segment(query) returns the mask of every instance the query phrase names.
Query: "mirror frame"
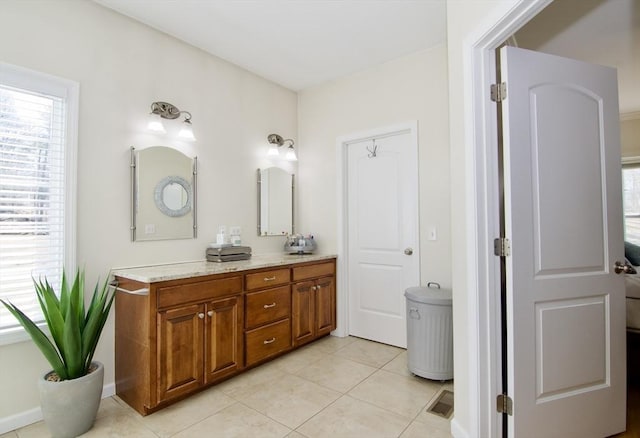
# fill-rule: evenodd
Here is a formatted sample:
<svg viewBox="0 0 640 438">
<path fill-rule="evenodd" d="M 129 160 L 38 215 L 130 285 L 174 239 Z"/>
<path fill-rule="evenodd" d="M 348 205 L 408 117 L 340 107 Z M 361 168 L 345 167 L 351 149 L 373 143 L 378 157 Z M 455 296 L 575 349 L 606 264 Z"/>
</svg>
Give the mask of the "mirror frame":
<svg viewBox="0 0 640 438">
<path fill-rule="evenodd" d="M 185 215 L 191 211 L 192 197 L 193 195 L 190 183 L 183 178 L 178 176 L 167 176 L 160 181 L 156 186 L 154 192 L 154 199 L 156 207 L 164 214 L 171 217 L 180 217 Z M 178 184 L 184 189 L 187 195 L 186 203 L 179 209 L 172 209 L 168 207 L 164 200 L 164 189 L 171 184 Z"/>
<path fill-rule="evenodd" d="M 270 234 L 262 233 L 261 226 L 261 210 L 262 206 L 261 189 L 261 171 L 269 168 L 264 169 L 258 168 L 256 172 L 257 178 L 257 234 L 259 237 L 280 236 L 285 234 Z M 291 179 L 291 234 L 295 234 L 295 174 L 291 173 L 290 175 Z M 283 168 L 282 170 L 286 172 Z"/>
</svg>

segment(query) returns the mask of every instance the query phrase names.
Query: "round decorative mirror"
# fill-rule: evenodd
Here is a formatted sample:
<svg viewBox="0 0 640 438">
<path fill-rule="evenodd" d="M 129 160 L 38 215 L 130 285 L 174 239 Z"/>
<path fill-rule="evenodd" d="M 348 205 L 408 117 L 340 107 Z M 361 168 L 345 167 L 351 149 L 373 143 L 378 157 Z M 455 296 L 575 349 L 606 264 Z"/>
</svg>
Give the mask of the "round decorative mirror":
<svg viewBox="0 0 640 438">
<path fill-rule="evenodd" d="M 169 176 L 162 179 L 155 187 L 154 196 L 155 203 L 158 209 L 167 216 L 174 217 L 184 216 L 191 211 L 191 205 L 192 193 L 191 184 L 184 179 L 178 176 Z"/>
</svg>

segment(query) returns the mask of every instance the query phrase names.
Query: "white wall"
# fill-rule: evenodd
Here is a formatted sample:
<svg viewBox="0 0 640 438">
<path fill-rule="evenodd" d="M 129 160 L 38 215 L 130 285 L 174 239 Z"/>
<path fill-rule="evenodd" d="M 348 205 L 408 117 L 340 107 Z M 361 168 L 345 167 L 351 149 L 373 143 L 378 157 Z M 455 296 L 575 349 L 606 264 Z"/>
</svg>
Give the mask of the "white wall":
<svg viewBox="0 0 640 438">
<path fill-rule="evenodd" d="M 282 237 L 256 237 L 256 168 L 266 165 L 267 135 L 273 132 L 293 138 L 297 131 L 297 94 L 89 1 L 3 0 L 0 6 L 0 60 L 77 81 L 80 85 L 77 222 L 77 263 L 87 269 L 87 284 L 94 283 L 98 277 L 104 278 L 112 267 L 202 259 L 206 244 L 214 239 L 218 224 L 241 225 L 243 241 L 253 247 L 255 252 L 281 251 Z M 197 155 L 199 163 L 198 186 L 198 239 L 131 243 L 129 231 L 129 146 L 141 147 L 174 144 L 189 155 Z M 29 342 L 0 347 L 0 426 L 11 417 L 39 406 L 35 379 L 49 367 Z M 151 101 L 169 101 L 192 114 L 194 131 L 199 142 L 191 145 L 151 136 L 143 131 Z M 114 377 L 114 328 L 112 315 L 95 356 L 105 364 L 105 384 L 112 384 Z"/>
<path fill-rule="evenodd" d="M 353 75 L 299 92 L 299 140 L 300 172 L 299 196 L 301 231 L 314 234 L 321 249 L 330 252 L 337 252 L 337 161 L 336 143 L 337 137 L 418 119 L 420 186 L 416 188 L 420 193 L 421 263 L 421 282 L 435 281 L 448 288 L 451 282 L 449 166 L 446 46 L 442 45 L 435 48 L 415 53 Z M 427 241 L 427 228 L 431 226 L 437 227 L 437 241 Z"/>
<path fill-rule="evenodd" d="M 480 27 L 488 29 L 487 24 L 495 23 L 518 0 L 483 0 L 471 1 L 447 0 L 447 30 L 450 134 L 451 156 L 451 189 L 451 222 L 453 267 L 452 271 L 453 291 L 454 349 L 455 408 L 453 430 L 457 438 L 479 436 L 477 408 L 480 402 L 494 404 L 494 400 L 477 400 L 479 381 L 488 377 L 478 375 L 476 359 L 468 354 L 472 349 L 468 335 L 469 325 L 479 308 L 470 308 L 471 294 L 476 294 L 476 286 L 473 282 L 474 256 L 466 250 L 472 246 L 470 230 L 476 213 L 473 196 L 473 175 L 471 171 L 475 159 L 471 125 L 471 103 L 468 99 L 471 76 L 465 76 L 465 69 L 469 72 L 470 53 L 464 50 L 464 41 L 479 37 L 478 31 Z"/>
<path fill-rule="evenodd" d="M 621 149 L 622 157 L 627 158 L 635 157 L 634 158 L 640 157 L 640 112 L 635 112 L 633 113 L 621 115 Z"/>
</svg>

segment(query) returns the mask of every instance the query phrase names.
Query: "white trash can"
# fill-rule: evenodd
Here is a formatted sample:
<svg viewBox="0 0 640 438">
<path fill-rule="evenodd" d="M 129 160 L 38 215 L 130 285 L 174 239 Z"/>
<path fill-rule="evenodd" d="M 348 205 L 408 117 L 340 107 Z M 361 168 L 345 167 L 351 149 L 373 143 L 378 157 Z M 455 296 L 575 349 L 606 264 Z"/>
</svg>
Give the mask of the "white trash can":
<svg viewBox="0 0 640 438">
<path fill-rule="evenodd" d="M 407 340 L 408 370 L 414 374 L 425 378 L 442 381 L 453 379 L 453 335 L 452 312 L 452 292 L 448 289 L 441 289 L 438 283 L 431 282 L 425 287 L 412 287 L 405 290 L 407 317 Z"/>
</svg>

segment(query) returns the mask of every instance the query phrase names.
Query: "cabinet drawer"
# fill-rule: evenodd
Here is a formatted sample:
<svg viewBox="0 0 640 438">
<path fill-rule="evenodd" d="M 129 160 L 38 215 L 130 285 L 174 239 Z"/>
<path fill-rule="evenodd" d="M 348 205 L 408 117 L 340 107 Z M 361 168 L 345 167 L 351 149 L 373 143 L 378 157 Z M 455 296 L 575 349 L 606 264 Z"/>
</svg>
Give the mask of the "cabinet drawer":
<svg viewBox="0 0 640 438">
<path fill-rule="evenodd" d="M 198 282 L 159 288 L 157 294 L 158 308 L 169 307 L 191 302 L 204 301 L 220 297 L 242 293 L 242 276 Z"/>
<path fill-rule="evenodd" d="M 328 262 L 326 263 L 321 263 L 299 267 L 295 267 L 293 270 L 293 280 L 295 281 L 329 275 L 334 275 L 335 267 L 333 262 Z"/>
<path fill-rule="evenodd" d="M 245 338 L 246 344 L 246 360 L 248 366 L 252 364 L 281 352 L 289 349 L 291 345 L 291 335 L 290 320 L 286 319 L 263 327 L 246 332 Z"/>
<path fill-rule="evenodd" d="M 291 301 L 290 286 L 286 286 L 257 292 L 246 293 L 246 304 L 245 321 L 247 329 L 251 329 L 260 325 L 278 320 L 284 318 L 290 317 Z"/>
<path fill-rule="evenodd" d="M 259 272 L 261 273 L 249 274 L 245 275 L 246 281 L 246 290 L 253 290 L 286 284 L 290 282 L 290 270 L 288 269 L 281 269 Z"/>
</svg>

